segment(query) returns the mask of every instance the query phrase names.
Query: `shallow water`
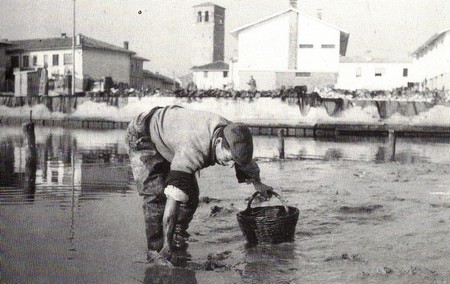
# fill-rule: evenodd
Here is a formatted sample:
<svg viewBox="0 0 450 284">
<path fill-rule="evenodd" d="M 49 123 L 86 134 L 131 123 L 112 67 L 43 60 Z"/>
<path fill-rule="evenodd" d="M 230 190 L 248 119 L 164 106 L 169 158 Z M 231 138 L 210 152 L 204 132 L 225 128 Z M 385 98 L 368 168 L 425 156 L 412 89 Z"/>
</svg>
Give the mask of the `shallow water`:
<svg viewBox="0 0 450 284">
<path fill-rule="evenodd" d="M 26 183 L 25 152 L 21 127 L 1 127 L 0 132 L 0 178 L 1 270 L 0 281 L 8 283 L 209 283 L 213 277 L 218 279 L 217 283 L 268 282 L 342 281 L 346 279 L 335 266 L 337 261 L 348 260 L 356 267 L 365 264 L 352 254 L 344 258 L 341 251 L 336 251 L 318 242 L 322 235 L 329 242 L 340 215 L 326 210 L 329 215 L 325 220 L 303 212 L 321 210 L 321 203 L 307 203 L 294 195 L 297 167 L 304 185 L 318 185 L 324 177 L 331 182 L 327 162 L 354 161 L 373 169 L 385 158 L 384 138 L 343 138 L 339 140 L 286 139 L 286 156 L 294 161 L 279 162 L 273 159 L 277 157 L 277 138 L 255 137 L 255 155 L 260 161 L 261 170 L 270 181 L 284 187 L 285 196 L 301 208 L 301 221 L 305 225 L 296 233 L 297 241 L 272 248 L 263 247 L 247 248 L 234 216 L 246 206 L 244 199 L 253 192 L 247 185 L 243 190 L 230 191 L 241 187 L 233 181 L 234 171 L 220 167 L 214 167 L 201 172 L 199 179 L 202 196 L 209 196 L 218 200 L 217 205 L 229 210 L 209 221 L 211 204 L 201 204 L 191 227 L 192 236 L 189 251 L 192 266 L 204 264 L 209 253 L 231 251 L 228 268 L 210 272 L 203 269 L 184 269 L 168 270 L 149 267 L 145 262 L 145 236 L 140 197 L 136 194 L 123 141 L 124 130 L 100 131 L 72 130 L 56 128 L 36 128 L 38 162 L 34 187 Z M 450 144 L 448 139 L 414 139 L 398 138 L 396 158 L 400 164 L 419 168 L 436 164 L 446 167 L 450 164 Z M 320 270 L 320 262 L 328 256 L 326 272 Z M 355 170 L 354 176 L 363 178 L 366 172 Z M 380 216 L 379 220 L 368 220 L 375 223 L 386 217 Z M 315 241 L 310 240 L 315 234 L 319 238 Z M 311 175 L 302 173 L 307 168 Z"/>
</svg>

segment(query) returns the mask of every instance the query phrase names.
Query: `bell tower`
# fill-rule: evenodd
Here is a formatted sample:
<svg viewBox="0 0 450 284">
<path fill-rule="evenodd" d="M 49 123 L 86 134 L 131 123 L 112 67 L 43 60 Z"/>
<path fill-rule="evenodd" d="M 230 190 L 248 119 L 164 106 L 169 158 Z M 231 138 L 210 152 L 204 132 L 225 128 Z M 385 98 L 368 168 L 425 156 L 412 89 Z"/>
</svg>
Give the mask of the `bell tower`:
<svg viewBox="0 0 450 284">
<path fill-rule="evenodd" d="M 205 3 L 193 6 L 194 14 L 195 28 L 193 46 L 194 44 L 194 53 L 192 57 L 192 66 L 199 66 L 211 63 L 217 61 L 223 61 L 224 59 L 225 13 L 225 8 L 214 4 L 210 2 Z"/>
</svg>

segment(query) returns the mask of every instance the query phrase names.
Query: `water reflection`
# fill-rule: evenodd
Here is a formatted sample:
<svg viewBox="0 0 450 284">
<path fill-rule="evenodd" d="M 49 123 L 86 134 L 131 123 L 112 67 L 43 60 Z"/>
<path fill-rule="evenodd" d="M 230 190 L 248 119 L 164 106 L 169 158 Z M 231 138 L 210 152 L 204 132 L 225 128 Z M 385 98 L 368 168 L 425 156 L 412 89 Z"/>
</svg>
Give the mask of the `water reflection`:
<svg viewBox="0 0 450 284">
<path fill-rule="evenodd" d="M 159 266 L 152 266 L 146 269 L 145 276 L 143 283 L 150 284 L 150 283 L 161 284 L 174 284 L 181 283 L 192 284 L 196 284 L 197 282 L 194 271 L 189 269 L 180 268 L 176 267 L 177 268 L 171 268 Z"/>
<path fill-rule="evenodd" d="M 73 193 L 74 198 L 91 199 L 100 198 L 100 194 L 95 193 L 107 192 L 128 193 L 132 187 L 133 182 L 128 163 L 128 158 L 123 142 L 124 130 L 106 131 L 70 130 L 59 128 L 36 128 L 36 165 L 27 163 L 27 147 L 20 127 L 2 127 L 0 134 L 0 204 L 8 204 L 12 202 L 32 202 L 38 194 L 44 198 L 70 197 Z M 386 146 L 387 137 L 359 137 L 344 136 L 336 138 L 323 138 L 319 139 L 305 138 L 285 138 L 285 153 L 287 158 L 302 159 L 316 159 L 328 161 L 343 160 L 354 160 L 380 162 L 388 162 L 391 152 Z M 448 138 L 413 138 L 401 137 L 397 139 L 395 161 L 403 163 L 433 162 L 438 163 L 450 163 L 450 144 Z M 262 159 L 268 158 L 272 159 L 278 156 L 276 137 L 254 137 L 255 157 Z"/>
<path fill-rule="evenodd" d="M 83 133 L 73 134 L 70 130 L 55 134 L 49 129 L 37 129 L 36 148 L 35 159 L 30 159 L 28 146 L 19 127 L 13 132 L 10 128 L 6 135 L 0 135 L 0 204 L 5 204 L 28 201 L 33 201 L 36 194 L 41 194 L 44 198 L 60 197 L 74 194 L 76 198 L 80 198 L 86 192 L 95 192 L 110 191 L 123 193 L 130 190 L 131 178 L 131 172 L 128 166 L 126 153 L 119 142 L 113 143 L 105 143 L 97 137 L 98 147 L 94 145 L 87 147 L 79 147 L 80 141 L 83 145 L 90 142 L 85 140 L 90 138 L 88 134 L 87 138 Z"/>
<path fill-rule="evenodd" d="M 263 283 L 291 283 L 291 276 L 288 272 L 292 269 L 296 269 L 298 264 L 296 253 L 296 243 L 282 243 L 282 244 L 267 246 L 262 246 L 246 247 L 245 266 L 242 272 L 242 278 L 254 282 Z"/>
</svg>

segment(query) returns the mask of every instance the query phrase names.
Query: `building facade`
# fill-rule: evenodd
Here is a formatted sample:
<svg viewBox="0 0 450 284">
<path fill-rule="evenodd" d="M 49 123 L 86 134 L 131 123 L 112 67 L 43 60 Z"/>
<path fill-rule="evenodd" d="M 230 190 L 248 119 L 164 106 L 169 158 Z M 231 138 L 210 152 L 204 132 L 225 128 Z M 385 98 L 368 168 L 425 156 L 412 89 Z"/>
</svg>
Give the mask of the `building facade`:
<svg viewBox="0 0 450 284">
<path fill-rule="evenodd" d="M 437 33 L 430 38 L 412 53 L 414 66 L 417 70 L 417 81 L 421 83 L 423 88 L 436 89 L 450 89 L 450 28 Z"/>
<path fill-rule="evenodd" d="M 360 89 L 373 90 L 391 90 L 395 88 L 407 87 L 415 82 L 415 77 L 413 65 L 411 61 L 396 62 L 390 60 L 366 58 L 354 58 L 342 57 L 339 67 L 339 74 L 335 88 L 339 89 L 354 90 Z"/>
<path fill-rule="evenodd" d="M 216 62 L 200 66 L 193 67 L 193 80 L 196 84 L 198 89 L 204 89 L 202 90 L 213 89 L 225 89 L 232 79 L 229 72 L 229 65 L 221 61 L 216 61 Z"/>
<path fill-rule="evenodd" d="M 309 89 L 316 87 L 331 86 L 336 83 L 339 70 L 339 56 L 345 56 L 349 37 L 348 33 L 317 18 L 302 13 L 293 6 L 281 12 L 231 31 L 232 35 L 238 39 L 238 61 L 233 67 L 237 75 L 238 81 L 234 83 L 237 88 L 245 89 L 250 76 L 254 77 L 258 83 L 258 89 L 274 89 L 283 86 L 307 85 Z"/>
<path fill-rule="evenodd" d="M 128 49 L 128 42 L 124 42 L 124 46 L 120 47 L 79 34 L 76 36 L 75 47 L 75 85 L 77 93 L 90 88 L 89 83 L 93 81 L 99 81 L 106 77 L 111 77 L 114 82 L 130 85 L 133 78 L 133 84 L 137 85 L 141 84 L 135 80 L 142 71 L 141 65 L 146 59 L 139 57 L 132 58 L 136 53 Z M 59 38 L 37 39 L 27 40 L 11 41 L 11 47 L 6 51 L 10 59 L 10 68 L 22 70 L 36 70 L 47 66 L 49 78 L 53 83 L 55 89 L 61 89 L 61 94 L 65 89 L 67 93 L 68 78 L 73 74 L 72 38 L 64 34 Z"/>
</svg>

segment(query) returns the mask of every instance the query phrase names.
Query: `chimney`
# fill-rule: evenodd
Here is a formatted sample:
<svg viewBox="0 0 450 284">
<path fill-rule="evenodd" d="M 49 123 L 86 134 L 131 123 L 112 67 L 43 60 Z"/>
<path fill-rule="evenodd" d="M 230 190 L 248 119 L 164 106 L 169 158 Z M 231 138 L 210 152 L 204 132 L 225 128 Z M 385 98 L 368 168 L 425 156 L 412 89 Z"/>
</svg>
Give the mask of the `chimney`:
<svg viewBox="0 0 450 284">
<path fill-rule="evenodd" d="M 78 34 L 76 37 L 76 41 L 75 44 L 78 45 L 82 45 L 83 37 L 83 35 L 82 34 Z"/>
<path fill-rule="evenodd" d="M 297 0 L 290 0 L 290 3 L 291 7 L 296 8 L 297 8 Z"/>
<path fill-rule="evenodd" d="M 317 17 L 318 19 L 322 19 L 322 9 L 320 8 L 318 9 L 317 10 Z"/>
<path fill-rule="evenodd" d="M 123 44 L 123 48 L 127 50 L 129 49 L 129 41 L 124 41 Z"/>
<path fill-rule="evenodd" d="M 65 39 L 66 37 L 67 39 L 67 34 L 65 33 L 61 33 L 61 38 Z"/>
</svg>

